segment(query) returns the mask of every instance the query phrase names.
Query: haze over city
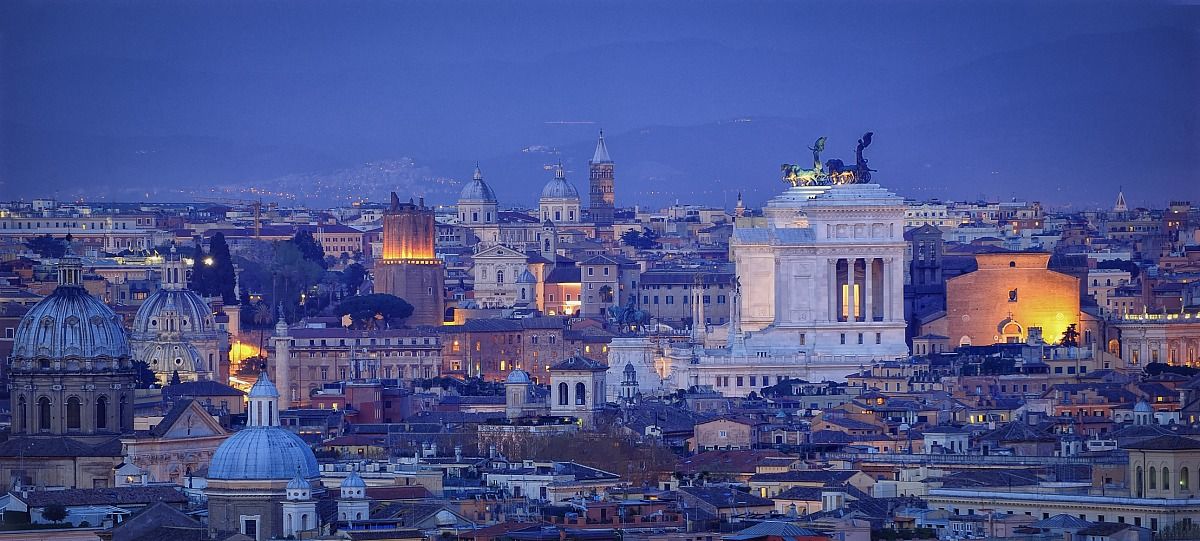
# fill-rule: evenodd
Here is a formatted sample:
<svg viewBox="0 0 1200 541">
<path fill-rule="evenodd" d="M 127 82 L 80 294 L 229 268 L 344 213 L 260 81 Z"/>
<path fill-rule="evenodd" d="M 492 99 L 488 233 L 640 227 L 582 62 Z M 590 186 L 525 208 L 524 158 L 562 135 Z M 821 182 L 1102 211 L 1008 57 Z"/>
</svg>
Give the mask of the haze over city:
<svg viewBox="0 0 1200 541">
<path fill-rule="evenodd" d="M 553 2 L 170 2 L 6 2 L 0 11 L 0 191 L 11 197 L 50 195 L 66 199 L 181 201 L 192 193 L 260 188 L 326 204 L 358 197 L 382 198 L 398 185 L 442 203 L 452 202 L 454 189 L 440 189 L 435 180 L 465 182 L 478 161 L 510 205 L 531 205 L 533 191 L 549 178 L 548 166 L 562 159 L 572 177 L 581 180 L 594 136 L 603 128 L 620 152 L 628 202 L 663 204 L 677 197 L 730 207 L 738 190 L 757 205 L 778 191 L 778 163 L 799 161 L 818 136 L 829 136 L 829 156 L 848 159 L 861 132 L 876 131 L 875 163 L 894 188 L 914 198 L 1031 198 L 1076 208 L 1107 205 L 1122 184 L 1135 205 L 1198 197 L 1197 95 L 1200 88 L 1195 4 L 1154 2 L 907 2 L 901 3 L 725 2 L 603 2 L 585 8 Z M 307 190 L 295 177 L 328 181 L 363 176 L 367 193 Z"/>
</svg>

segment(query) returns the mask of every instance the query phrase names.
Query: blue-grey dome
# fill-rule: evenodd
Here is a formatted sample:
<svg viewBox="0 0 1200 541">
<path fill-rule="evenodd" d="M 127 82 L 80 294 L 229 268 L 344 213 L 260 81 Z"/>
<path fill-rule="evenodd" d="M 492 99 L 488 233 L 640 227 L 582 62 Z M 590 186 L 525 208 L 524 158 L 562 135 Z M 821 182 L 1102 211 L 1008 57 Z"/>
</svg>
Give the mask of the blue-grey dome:
<svg viewBox="0 0 1200 541">
<path fill-rule="evenodd" d="M 291 490 L 311 490 L 311 484 L 305 479 L 300 476 L 295 477 L 287 484 L 286 489 Z"/>
<path fill-rule="evenodd" d="M 543 189 L 541 195 L 541 199 L 570 199 L 579 200 L 579 195 L 575 187 L 566 180 L 561 167 L 556 170 L 555 178 L 546 184 Z"/>
<path fill-rule="evenodd" d="M 144 334 L 160 334 L 169 332 L 182 333 L 191 333 L 212 332 L 215 328 L 212 308 L 196 293 L 187 289 L 160 289 L 145 300 L 141 305 L 135 315 L 132 328 L 135 337 Z"/>
<path fill-rule="evenodd" d="M 462 202 L 487 203 L 496 203 L 497 199 L 494 193 L 488 184 L 483 180 L 482 175 L 478 167 L 477 167 L 471 182 L 465 185 L 460 194 L 459 201 Z"/>
<path fill-rule="evenodd" d="M 342 482 L 339 488 L 343 489 L 352 488 L 366 488 L 366 482 L 356 473 L 358 472 L 352 470 L 346 478 Z"/>
<path fill-rule="evenodd" d="M 526 268 L 520 274 L 517 278 L 517 283 L 536 283 L 537 281 L 536 277 Z"/>
<path fill-rule="evenodd" d="M 270 380 L 266 372 L 262 372 L 257 380 L 248 393 L 248 398 L 277 398 L 280 396 L 276 387 Z"/>
<path fill-rule="evenodd" d="M 192 345 L 186 342 L 166 341 L 156 341 L 151 345 L 145 348 L 141 360 L 147 362 L 151 370 L 158 372 L 170 372 L 175 370 L 193 372 L 206 371 L 207 367 L 204 356 Z"/>
<path fill-rule="evenodd" d="M 1139 400 L 1134 406 L 1133 411 L 1137 413 L 1153 413 L 1153 409 L 1147 402 L 1143 400 Z"/>
<path fill-rule="evenodd" d="M 519 369 L 514 369 L 508 376 L 505 383 L 518 384 L 528 384 L 532 382 L 529 374 L 523 370 Z"/>
<path fill-rule="evenodd" d="M 22 318 L 16 330 L 12 354 L 14 359 L 76 359 L 125 358 L 130 356 L 130 346 L 118 317 L 108 306 L 88 293 L 81 285 L 65 284 L 59 286 L 52 294 L 39 302 Z"/>
<path fill-rule="evenodd" d="M 235 433 L 218 447 L 212 458 L 208 475 L 209 479 L 236 480 L 288 480 L 298 476 L 309 479 L 320 475 L 317 461 L 310 447 L 297 435 L 283 428 L 271 426 L 257 426 L 243 429 Z"/>
</svg>

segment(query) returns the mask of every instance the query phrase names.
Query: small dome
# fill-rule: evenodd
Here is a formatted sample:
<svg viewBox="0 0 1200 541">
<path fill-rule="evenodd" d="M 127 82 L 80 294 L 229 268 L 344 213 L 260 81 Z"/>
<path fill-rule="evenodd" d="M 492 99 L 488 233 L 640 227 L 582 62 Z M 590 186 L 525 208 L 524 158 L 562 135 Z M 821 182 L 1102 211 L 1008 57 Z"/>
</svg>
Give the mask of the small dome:
<svg viewBox="0 0 1200 541">
<path fill-rule="evenodd" d="M 310 479 L 320 475 L 317 461 L 309 445 L 295 434 L 283 428 L 272 426 L 257 426 L 243 429 L 235 433 L 219 446 L 213 456 L 208 475 L 209 479 L 232 480 L 288 480 L 298 476 Z"/>
<path fill-rule="evenodd" d="M 541 199 L 566 199 L 579 200 L 579 195 L 575 187 L 566 180 L 561 165 L 556 171 L 555 178 L 545 185 L 541 194 Z"/>
<path fill-rule="evenodd" d="M 280 396 L 276 387 L 271 381 L 265 372 L 262 372 L 256 382 L 251 388 L 248 394 L 248 398 L 277 398 Z"/>
<path fill-rule="evenodd" d="M 1133 409 L 1134 413 L 1153 413 L 1153 409 L 1147 402 L 1143 400 L 1139 400 L 1135 405 Z"/>
<path fill-rule="evenodd" d="M 13 360 L 42 358 L 55 359 L 77 358 L 81 359 L 122 358 L 130 356 L 130 347 L 127 338 L 116 314 L 102 302 L 89 294 L 83 287 L 77 284 L 59 285 L 51 295 L 40 301 L 26 313 L 18 325 L 14 338 L 12 356 Z"/>
<path fill-rule="evenodd" d="M 624 368 L 623 372 L 628 375 L 629 374 L 636 374 L 636 368 L 631 364 L 633 363 L 627 363 Z"/>
<path fill-rule="evenodd" d="M 172 371 L 199 372 L 207 370 L 204 357 L 193 345 L 183 342 L 171 341 L 167 342 L 157 342 L 152 346 L 145 349 L 145 353 L 140 360 L 145 361 L 152 371 L 168 373 Z"/>
<path fill-rule="evenodd" d="M 215 328 L 212 308 L 195 292 L 185 289 L 160 289 L 144 301 L 140 306 L 134 318 L 132 328 L 135 338 L 144 335 L 159 335 L 169 332 L 191 334 L 213 332 Z"/>
<path fill-rule="evenodd" d="M 537 281 L 536 277 L 526 268 L 520 274 L 517 278 L 517 283 L 536 283 Z"/>
<path fill-rule="evenodd" d="M 505 383 L 512 384 L 528 384 L 532 382 L 529 374 L 523 370 L 519 369 L 514 369 L 508 376 Z"/>
<path fill-rule="evenodd" d="M 488 184 L 483 179 L 480 169 L 476 167 L 472 182 L 466 184 L 460 193 L 459 203 L 496 203 L 497 199 L 494 193 Z"/>
<path fill-rule="evenodd" d="M 366 488 L 366 483 L 357 472 L 352 470 L 346 478 L 342 482 L 340 486 L 341 489 L 356 488 Z"/>
<path fill-rule="evenodd" d="M 306 480 L 301 477 L 295 477 L 287 484 L 286 489 L 291 490 L 311 490 L 311 484 Z"/>
</svg>

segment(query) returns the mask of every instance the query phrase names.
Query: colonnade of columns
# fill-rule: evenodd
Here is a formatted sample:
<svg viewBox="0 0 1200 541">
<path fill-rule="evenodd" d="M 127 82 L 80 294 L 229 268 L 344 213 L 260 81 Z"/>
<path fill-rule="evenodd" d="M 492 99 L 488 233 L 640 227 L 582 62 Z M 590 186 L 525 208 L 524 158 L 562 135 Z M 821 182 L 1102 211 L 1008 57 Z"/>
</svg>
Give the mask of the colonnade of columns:
<svg viewBox="0 0 1200 541">
<path fill-rule="evenodd" d="M 828 258 L 829 295 L 828 320 L 846 322 L 884 321 L 896 318 L 894 303 L 888 301 L 894 297 L 893 289 L 895 266 L 890 258 L 866 257 L 868 258 Z"/>
</svg>

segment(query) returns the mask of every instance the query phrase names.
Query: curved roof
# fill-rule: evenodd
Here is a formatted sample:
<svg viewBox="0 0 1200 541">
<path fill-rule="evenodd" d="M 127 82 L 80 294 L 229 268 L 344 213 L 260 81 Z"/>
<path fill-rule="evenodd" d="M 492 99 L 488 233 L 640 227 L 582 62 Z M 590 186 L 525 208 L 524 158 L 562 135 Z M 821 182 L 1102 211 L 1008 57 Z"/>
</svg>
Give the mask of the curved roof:
<svg viewBox="0 0 1200 541">
<path fill-rule="evenodd" d="M 311 490 L 311 485 L 308 481 L 301 477 L 295 477 L 287 484 L 286 488 L 293 490 Z"/>
<path fill-rule="evenodd" d="M 206 301 L 193 291 L 186 289 L 160 289 L 143 302 L 134 317 L 132 329 L 135 336 L 142 334 L 159 335 L 167 332 L 188 333 L 211 332 L 215 330 L 215 326 L 212 309 Z M 168 319 L 173 320 L 171 325 L 166 324 Z"/>
<path fill-rule="evenodd" d="M 1139 400 L 1134 407 L 1133 411 L 1137 413 L 1153 413 L 1153 409 L 1147 402 L 1143 400 Z"/>
<path fill-rule="evenodd" d="M 161 342 L 156 342 L 151 346 L 146 348 L 143 353 L 138 354 L 144 358 L 137 359 L 147 363 L 151 370 L 158 372 L 169 373 L 173 371 L 198 372 L 207 370 L 204 357 L 195 347 L 188 343 L 175 341 Z"/>
<path fill-rule="evenodd" d="M 341 489 L 350 488 L 366 488 L 365 481 L 356 473 L 358 472 L 352 470 L 346 478 L 342 482 L 340 486 Z"/>
<path fill-rule="evenodd" d="M 543 189 L 541 195 L 541 199 L 570 199 L 579 200 L 579 194 L 575 187 L 566 180 L 561 165 L 556 169 L 555 178 L 546 184 Z"/>
<path fill-rule="evenodd" d="M 498 201 L 493 191 L 490 187 L 483 179 L 480 169 L 476 166 L 472 181 L 466 184 L 460 193 L 459 200 L 460 203 L 466 202 L 485 203 L 495 203 Z"/>
<path fill-rule="evenodd" d="M 531 379 L 528 373 L 520 369 L 514 369 L 508 376 L 505 383 L 520 384 L 526 384 L 531 383 Z"/>
<path fill-rule="evenodd" d="M 116 314 L 102 302 L 89 294 L 83 287 L 76 285 L 60 285 L 52 294 L 39 302 L 25 314 L 18 325 L 14 339 L 12 357 L 28 359 L 40 358 L 61 359 L 72 357 L 88 359 L 129 357 L 130 353 L 128 340 Z"/>
<path fill-rule="evenodd" d="M 270 426 L 259 426 L 246 428 L 234 434 L 221 444 L 213 455 L 208 475 L 209 479 L 236 480 L 289 480 L 298 476 L 308 479 L 320 476 L 317 460 L 310 447 L 297 435 L 283 428 Z"/>
<path fill-rule="evenodd" d="M 262 372 L 257 380 L 248 393 L 248 398 L 277 398 L 280 396 L 276 387 L 271 381 L 265 372 Z"/>
</svg>

